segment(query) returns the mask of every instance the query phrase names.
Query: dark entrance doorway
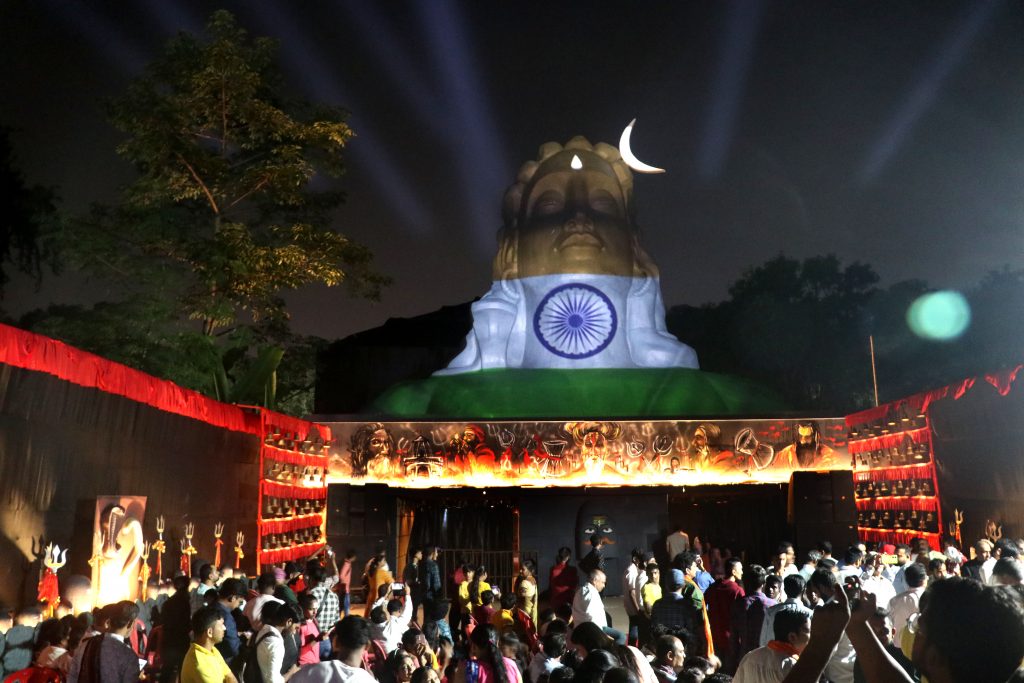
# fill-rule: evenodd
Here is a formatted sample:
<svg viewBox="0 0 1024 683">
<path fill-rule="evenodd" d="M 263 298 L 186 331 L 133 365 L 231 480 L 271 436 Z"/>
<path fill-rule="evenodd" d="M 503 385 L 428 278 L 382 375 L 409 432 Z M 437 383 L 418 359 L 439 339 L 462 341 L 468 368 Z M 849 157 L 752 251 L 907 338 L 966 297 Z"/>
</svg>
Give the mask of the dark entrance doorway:
<svg viewBox="0 0 1024 683">
<path fill-rule="evenodd" d="M 487 568 L 489 583 L 508 588 L 517 570 L 516 557 L 519 552 L 519 518 L 516 492 L 483 491 L 472 489 L 450 490 L 396 491 L 398 518 L 398 565 L 401 570 L 413 550 L 431 544 L 440 546 L 439 561 L 442 577 L 451 577 L 461 564 Z M 446 597 L 452 597 L 455 586 L 443 580 Z"/>
<path fill-rule="evenodd" d="M 670 532 L 680 527 L 689 534 L 691 542 L 699 536 L 706 550 L 708 542 L 720 550 L 728 549 L 734 554 L 746 553 L 749 561 L 761 563 L 766 562 L 780 541 L 789 540 L 790 528 L 787 523 L 787 498 L 788 486 L 784 484 L 761 485 L 705 486 L 688 488 L 684 491 L 669 493 L 668 506 Z"/>
</svg>

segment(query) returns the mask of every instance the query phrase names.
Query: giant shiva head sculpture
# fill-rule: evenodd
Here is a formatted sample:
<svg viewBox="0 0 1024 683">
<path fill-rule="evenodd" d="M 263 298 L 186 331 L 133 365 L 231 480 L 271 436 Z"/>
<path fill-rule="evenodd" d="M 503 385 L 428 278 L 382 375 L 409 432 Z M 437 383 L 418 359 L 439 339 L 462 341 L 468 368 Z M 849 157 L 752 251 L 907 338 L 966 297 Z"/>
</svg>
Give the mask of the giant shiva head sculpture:
<svg viewBox="0 0 1024 683">
<path fill-rule="evenodd" d="M 452 374 L 490 368 L 595 368 L 698 367 L 695 353 L 666 332 L 657 268 L 640 244 L 633 200 L 633 176 L 615 147 L 602 143 L 595 145 L 578 136 L 565 144 L 545 143 L 536 160 L 526 162 L 505 195 L 491 290 L 473 306 L 474 324 L 464 350 L 441 374 Z"/>
<path fill-rule="evenodd" d="M 657 270 L 639 243 L 639 233 L 634 220 L 632 173 L 622 160 L 617 149 L 604 143 L 593 146 L 580 136 L 565 144 L 547 143 L 541 147 L 538 160 L 526 162 L 520 169 L 516 182 L 506 191 L 503 210 L 503 226 L 499 234 L 499 249 L 494 261 L 494 280 L 500 280 L 558 274 L 587 273 L 636 277 L 657 277 Z"/>
</svg>

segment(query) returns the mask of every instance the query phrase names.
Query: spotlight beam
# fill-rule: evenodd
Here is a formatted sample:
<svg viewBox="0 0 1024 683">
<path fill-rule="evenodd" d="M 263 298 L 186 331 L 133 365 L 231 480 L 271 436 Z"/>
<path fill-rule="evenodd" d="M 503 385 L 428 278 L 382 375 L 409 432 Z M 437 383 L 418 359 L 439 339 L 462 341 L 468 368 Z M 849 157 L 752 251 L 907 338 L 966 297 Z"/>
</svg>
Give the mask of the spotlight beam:
<svg viewBox="0 0 1024 683">
<path fill-rule="evenodd" d="M 451 132 L 442 125 L 446 115 L 443 105 L 430 87 L 430 79 L 417 68 L 416 60 L 402 47 L 409 42 L 394 34 L 387 22 L 372 2 L 338 0 L 334 5 L 345 12 L 346 19 L 359 27 L 358 33 L 368 39 L 364 41 L 366 49 L 373 53 L 385 70 L 395 89 L 403 93 L 410 102 L 424 125 L 433 128 L 436 134 L 448 137 Z"/>
<path fill-rule="evenodd" d="M 368 123 L 362 122 L 355 128 L 357 135 L 348 148 L 357 165 L 363 167 L 381 195 L 389 200 L 389 208 L 396 213 L 404 228 L 415 234 L 426 234 L 430 227 L 427 211 L 410 185 L 398 170 L 398 166 L 389 158 L 382 143 Z M 288 37 L 288 49 L 281 52 L 283 61 L 296 80 L 305 83 L 309 91 L 353 111 L 365 111 L 351 94 L 347 93 L 337 78 L 308 46 L 308 42 L 290 19 L 277 9 L 273 3 L 256 3 L 255 7 L 259 19 L 268 33 L 282 33 Z"/>
<path fill-rule="evenodd" d="M 724 41 L 713 85 L 712 101 L 704 124 L 704 133 L 697 155 L 698 171 L 702 178 L 711 179 L 719 176 L 726 162 L 735 130 L 738 113 L 764 8 L 764 0 L 738 0 L 732 3 Z"/>
<path fill-rule="evenodd" d="M 497 221 L 490 197 L 501 192 L 509 167 L 502 142 L 497 132 L 485 98 L 486 89 L 482 78 L 474 67 L 479 61 L 471 52 L 462 18 L 451 0 L 437 0 L 429 3 L 415 3 L 434 60 L 443 78 L 440 86 L 449 112 L 447 117 L 460 136 L 452 139 L 453 152 L 458 160 L 457 168 L 469 212 L 468 220 L 473 227 L 473 239 L 478 249 L 485 251 L 493 250 L 494 226 Z"/>
<path fill-rule="evenodd" d="M 888 122 L 876 143 L 870 147 L 857 178 L 861 184 L 867 184 L 876 179 L 910 136 L 918 122 L 934 102 L 942 85 L 953 70 L 963 59 L 967 51 L 993 14 L 1002 4 L 1001 0 L 978 0 L 969 10 L 966 17 L 962 17 L 953 22 L 953 29 L 940 49 L 924 70 L 917 83 Z"/>
</svg>

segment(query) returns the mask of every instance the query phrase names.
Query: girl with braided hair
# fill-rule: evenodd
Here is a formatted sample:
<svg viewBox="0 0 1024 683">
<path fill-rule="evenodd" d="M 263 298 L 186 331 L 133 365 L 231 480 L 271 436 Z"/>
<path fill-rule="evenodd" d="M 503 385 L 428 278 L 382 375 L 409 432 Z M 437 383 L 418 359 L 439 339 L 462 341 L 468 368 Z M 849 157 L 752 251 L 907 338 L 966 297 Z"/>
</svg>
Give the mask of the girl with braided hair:
<svg viewBox="0 0 1024 683">
<path fill-rule="evenodd" d="M 473 579 L 468 586 L 468 593 L 471 604 L 471 608 L 480 607 L 483 603 L 481 596 L 483 592 L 491 590 L 491 586 L 486 580 L 488 576 L 486 568 L 482 565 L 476 568 Z"/>
<path fill-rule="evenodd" d="M 501 652 L 498 631 L 490 624 L 478 624 L 470 636 L 470 658 L 459 664 L 455 677 L 455 683 L 523 683 L 522 675 L 515 661 L 503 656 Z"/>
</svg>

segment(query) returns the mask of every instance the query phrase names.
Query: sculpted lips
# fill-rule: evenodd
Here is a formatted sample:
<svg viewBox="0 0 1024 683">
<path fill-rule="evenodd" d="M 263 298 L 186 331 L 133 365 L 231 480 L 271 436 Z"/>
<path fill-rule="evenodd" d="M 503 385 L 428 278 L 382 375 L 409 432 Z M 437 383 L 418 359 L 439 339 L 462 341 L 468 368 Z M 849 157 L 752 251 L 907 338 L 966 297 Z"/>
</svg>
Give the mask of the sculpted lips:
<svg viewBox="0 0 1024 683">
<path fill-rule="evenodd" d="M 589 232 L 570 232 L 561 237 L 554 247 L 557 252 L 568 248 L 582 248 L 601 249 L 605 246 L 603 242 L 596 234 Z"/>
</svg>

